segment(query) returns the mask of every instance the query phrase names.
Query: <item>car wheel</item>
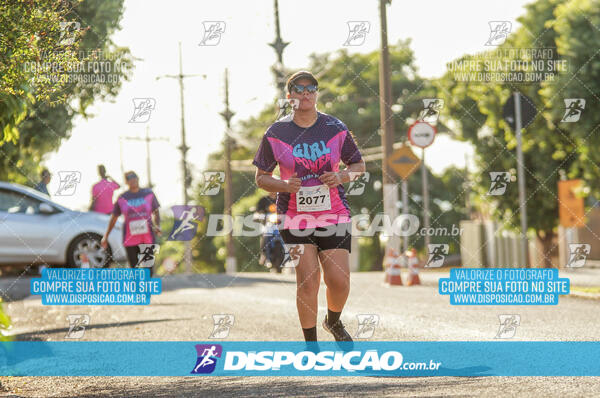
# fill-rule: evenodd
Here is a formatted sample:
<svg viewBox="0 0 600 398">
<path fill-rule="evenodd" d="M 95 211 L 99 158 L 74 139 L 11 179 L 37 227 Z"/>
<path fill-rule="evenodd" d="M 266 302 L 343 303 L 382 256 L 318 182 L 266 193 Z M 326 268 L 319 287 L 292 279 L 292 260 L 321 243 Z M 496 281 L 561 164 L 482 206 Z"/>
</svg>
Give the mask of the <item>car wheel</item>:
<svg viewBox="0 0 600 398">
<path fill-rule="evenodd" d="M 111 257 L 110 247 L 105 250 L 101 246 L 101 236 L 95 234 L 89 233 L 77 237 L 71 244 L 67 253 L 67 259 L 68 265 L 72 267 L 81 268 L 82 264 L 80 257 L 81 254 L 86 254 L 89 260 L 89 264 L 90 268 L 105 268 L 109 266 Z"/>
</svg>

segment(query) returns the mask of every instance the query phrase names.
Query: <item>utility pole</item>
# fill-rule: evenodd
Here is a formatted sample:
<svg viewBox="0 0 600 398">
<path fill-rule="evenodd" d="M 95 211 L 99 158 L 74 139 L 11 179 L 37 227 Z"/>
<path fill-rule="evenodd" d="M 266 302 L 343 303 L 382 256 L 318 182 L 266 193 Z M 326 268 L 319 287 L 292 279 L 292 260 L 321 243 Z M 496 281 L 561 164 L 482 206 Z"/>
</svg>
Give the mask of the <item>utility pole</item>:
<svg viewBox="0 0 600 398">
<path fill-rule="evenodd" d="M 122 137 L 119 137 L 120 158 L 120 162 L 121 176 L 125 175 L 124 174 L 123 155 L 123 141 Z"/>
<path fill-rule="evenodd" d="M 522 235 L 521 238 L 521 264 L 526 267 L 529 267 L 528 245 L 527 232 L 527 216 L 525 194 L 525 183 L 524 164 L 522 148 L 522 125 L 521 102 L 521 95 L 518 91 L 514 93 L 515 111 L 515 126 L 517 142 L 517 168 L 518 190 L 520 210 Z"/>
<path fill-rule="evenodd" d="M 380 0 L 380 26 L 381 42 L 379 72 L 380 112 L 381 137 L 383 157 L 382 162 L 383 196 L 384 212 L 386 216 L 390 218 L 391 223 L 395 220 L 398 212 L 396 205 L 398 198 L 397 186 L 393 178 L 392 170 L 388 162 L 393 150 L 394 135 L 391 105 L 391 85 L 389 51 L 387 37 L 387 22 L 386 7 L 389 2 L 388 0 Z M 399 238 L 395 233 L 387 240 L 386 247 L 386 251 L 391 248 L 399 250 Z M 405 213 L 408 205 L 407 200 L 407 190 L 403 189 L 403 213 Z M 406 188 L 407 183 L 403 180 L 403 188 Z"/>
<path fill-rule="evenodd" d="M 225 225 L 226 231 L 229 231 L 226 237 L 226 247 L 227 251 L 226 260 L 226 273 L 237 273 L 237 266 L 231 226 L 232 219 L 231 215 L 232 199 L 232 182 L 231 159 L 231 146 L 232 142 L 230 134 L 231 125 L 230 122 L 234 114 L 229 107 L 229 94 L 228 69 L 225 69 L 225 110 L 219 114 L 224 118 L 226 123 L 225 142 L 225 190 L 224 194 L 225 198 Z"/>
<path fill-rule="evenodd" d="M 291 43 L 287 42 L 284 42 L 281 36 L 279 20 L 278 0 L 274 0 L 275 25 L 276 33 L 276 37 L 273 43 L 269 43 L 270 46 L 273 47 L 277 55 L 277 63 L 271 68 L 275 76 L 276 85 L 279 91 L 279 98 L 285 98 L 285 72 L 283 64 L 283 50 Z"/>
<path fill-rule="evenodd" d="M 191 185 L 191 178 L 187 164 L 186 156 L 189 149 L 186 143 L 184 100 L 184 78 L 201 76 L 205 78 L 207 75 L 197 74 L 190 74 L 184 75 L 183 72 L 182 59 L 181 42 L 179 42 L 179 74 L 175 75 L 164 75 L 156 77 L 156 81 L 163 77 L 177 79 L 179 83 L 180 91 L 181 115 L 181 144 L 178 148 L 182 154 L 182 160 L 181 164 L 182 168 L 183 184 L 183 204 L 187 206 L 189 201 L 188 190 L 188 186 Z M 186 265 L 186 272 L 191 274 L 192 268 L 192 263 L 191 246 L 190 241 L 186 241 L 185 244 L 184 260 Z"/>
<path fill-rule="evenodd" d="M 121 138 L 126 140 L 137 141 L 146 141 L 146 164 L 147 172 L 148 184 L 147 184 L 149 188 L 153 188 L 153 185 L 151 177 L 151 166 L 150 143 L 153 141 L 169 141 L 169 139 L 165 137 L 149 137 L 149 126 L 146 126 L 146 134 L 145 138 L 139 137 L 126 136 Z"/>
</svg>

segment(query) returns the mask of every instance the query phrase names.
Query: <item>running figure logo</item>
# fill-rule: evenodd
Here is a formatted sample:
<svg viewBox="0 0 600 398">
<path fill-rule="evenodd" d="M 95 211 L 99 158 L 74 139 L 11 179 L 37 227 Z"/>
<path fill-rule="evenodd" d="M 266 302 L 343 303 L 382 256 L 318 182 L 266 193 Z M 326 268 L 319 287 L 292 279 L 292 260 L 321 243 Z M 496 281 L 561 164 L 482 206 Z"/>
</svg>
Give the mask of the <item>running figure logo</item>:
<svg viewBox="0 0 600 398">
<path fill-rule="evenodd" d="M 154 266 L 155 256 L 159 253 L 160 245 L 156 244 L 139 244 L 138 246 L 139 250 L 137 267 L 144 268 L 149 268 Z"/>
<path fill-rule="evenodd" d="M 357 316 L 358 324 L 358 328 L 356 333 L 355 338 L 360 339 L 368 339 L 372 337 L 377 326 L 379 321 L 379 316 L 376 314 L 358 314 Z"/>
<path fill-rule="evenodd" d="M 204 179 L 204 183 L 202 189 L 200 193 L 202 195 L 216 195 L 220 191 L 221 185 L 224 181 L 225 177 L 225 173 L 218 171 L 216 172 L 204 172 L 203 175 Z"/>
<path fill-rule="evenodd" d="M 304 254 L 304 244 L 284 244 L 285 250 L 285 254 L 284 259 L 281 266 L 283 268 L 294 268 L 298 266 L 299 260 L 301 255 Z"/>
<path fill-rule="evenodd" d="M 228 337 L 230 330 L 233 326 L 234 322 L 234 315 L 230 314 L 216 314 L 212 315 L 214 323 L 213 331 L 208 338 L 215 339 L 222 339 Z"/>
<path fill-rule="evenodd" d="M 176 206 L 172 206 L 172 210 L 175 218 L 173 228 L 167 240 L 174 241 L 190 241 L 196 234 L 199 222 L 202 221 L 205 213 L 203 206 L 179 205 Z"/>
<path fill-rule="evenodd" d="M 71 314 L 66 316 L 69 323 L 69 329 L 64 338 L 73 339 L 78 339 L 84 336 L 86 326 L 88 326 L 90 321 L 90 316 L 87 314 Z"/>
<path fill-rule="evenodd" d="M 351 196 L 355 196 L 363 194 L 367 183 L 368 183 L 370 176 L 369 172 L 360 173 L 354 172 L 349 172 L 351 182 L 350 183 L 347 190 L 346 195 Z"/>
<path fill-rule="evenodd" d="M 428 247 L 429 252 L 429 256 L 427 261 L 424 267 L 434 268 L 435 267 L 439 267 L 443 266 L 445 258 L 449 251 L 449 244 L 429 244 Z"/>
<path fill-rule="evenodd" d="M 586 100 L 582 98 L 573 98 L 569 99 L 564 99 L 566 109 L 563 117 L 561 122 L 578 122 L 584 109 L 586 104 Z"/>
<path fill-rule="evenodd" d="M 509 172 L 490 172 L 491 183 L 490 188 L 487 195 L 496 196 L 502 195 L 505 193 L 507 186 L 510 181 L 512 176 Z"/>
<path fill-rule="evenodd" d="M 592 247 L 588 244 L 569 244 L 569 248 L 570 252 L 568 261 L 565 267 L 584 267 L 587 256 L 590 254 L 591 248 Z"/>
<path fill-rule="evenodd" d="M 155 108 L 156 104 L 156 100 L 153 98 L 133 98 L 134 107 L 134 111 L 129 123 L 144 123 L 149 121 L 152 112 Z"/>
<path fill-rule="evenodd" d="M 498 331 L 495 337 L 497 339 L 506 339 L 514 337 L 516 332 L 516 328 L 520 325 L 520 319 L 521 321 L 520 315 L 499 315 L 499 319 L 500 323 Z"/>
<path fill-rule="evenodd" d="M 278 112 L 276 118 L 278 120 L 284 117 L 292 114 L 299 104 L 299 99 L 289 99 L 285 98 L 283 99 L 278 99 L 277 101 L 278 107 L 277 105 Z"/>
<path fill-rule="evenodd" d="M 503 44 L 511 32 L 512 27 L 512 23 L 509 21 L 489 21 L 490 32 L 490 36 L 488 40 L 485 44 L 485 46 L 495 46 Z"/>
<path fill-rule="evenodd" d="M 431 99 L 423 99 L 424 109 L 420 113 L 417 120 L 423 121 L 429 123 L 436 123 L 439 117 L 440 112 L 444 106 L 444 99 L 435 98 Z"/>
<path fill-rule="evenodd" d="M 224 21 L 204 21 L 202 22 L 204 29 L 204 35 L 202 40 L 199 44 L 199 46 L 215 46 L 219 44 L 221 39 L 221 35 L 224 34 L 226 25 Z"/>
<path fill-rule="evenodd" d="M 81 173 L 78 171 L 58 171 L 59 176 L 60 184 L 55 196 L 71 196 L 75 193 L 77 184 L 81 182 Z"/>
<path fill-rule="evenodd" d="M 364 44 L 367 34 L 370 30 L 370 22 L 366 21 L 350 21 L 347 22 L 349 30 L 348 38 L 343 45 L 346 46 L 359 46 Z"/>
<path fill-rule="evenodd" d="M 221 358 L 222 354 L 222 346 L 218 344 L 211 345 L 203 344 L 196 344 L 195 347 L 198 355 L 196 364 L 194 368 L 191 372 L 191 374 L 206 374 L 211 373 L 215 370 L 217 362 L 217 358 Z"/>
<path fill-rule="evenodd" d="M 59 45 L 63 46 L 68 45 L 73 45 L 76 39 L 77 33 L 80 29 L 80 22 L 72 21 L 68 22 L 59 22 L 60 32 Z"/>
</svg>

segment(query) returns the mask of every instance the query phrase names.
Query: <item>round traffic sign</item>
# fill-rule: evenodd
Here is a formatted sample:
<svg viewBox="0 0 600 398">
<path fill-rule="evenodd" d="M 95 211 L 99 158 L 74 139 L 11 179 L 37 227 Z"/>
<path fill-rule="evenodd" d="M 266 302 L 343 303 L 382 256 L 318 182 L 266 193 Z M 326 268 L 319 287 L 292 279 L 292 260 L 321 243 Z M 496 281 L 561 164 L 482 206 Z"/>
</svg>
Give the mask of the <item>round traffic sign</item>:
<svg viewBox="0 0 600 398">
<path fill-rule="evenodd" d="M 408 137 L 411 143 L 416 146 L 423 148 L 430 146 L 433 142 L 435 137 L 436 131 L 435 127 L 426 122 L 422 121 L 417 121 L 410 127 L 408 133 Z"/>
</svg>

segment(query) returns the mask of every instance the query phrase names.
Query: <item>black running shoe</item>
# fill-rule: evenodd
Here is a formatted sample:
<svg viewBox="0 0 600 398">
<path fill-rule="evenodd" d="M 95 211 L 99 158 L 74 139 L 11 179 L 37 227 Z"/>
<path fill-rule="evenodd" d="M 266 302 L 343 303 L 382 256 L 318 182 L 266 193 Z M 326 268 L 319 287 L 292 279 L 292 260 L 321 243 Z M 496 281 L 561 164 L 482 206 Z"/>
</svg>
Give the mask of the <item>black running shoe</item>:
<svg viewBox="0 0 600 398">
<path fill-rule="evenodd" d="M 327 315 L 323 322 L 323 326 L 325 330 L 332 334 L 337 342 L 352 342 L 353 340 L 350 335 L 345 329 L 344 325 L 342 324 L 341 320 L 338 319 L 333 325 L 329 325 L 327 319 Z"/>
</svg>

